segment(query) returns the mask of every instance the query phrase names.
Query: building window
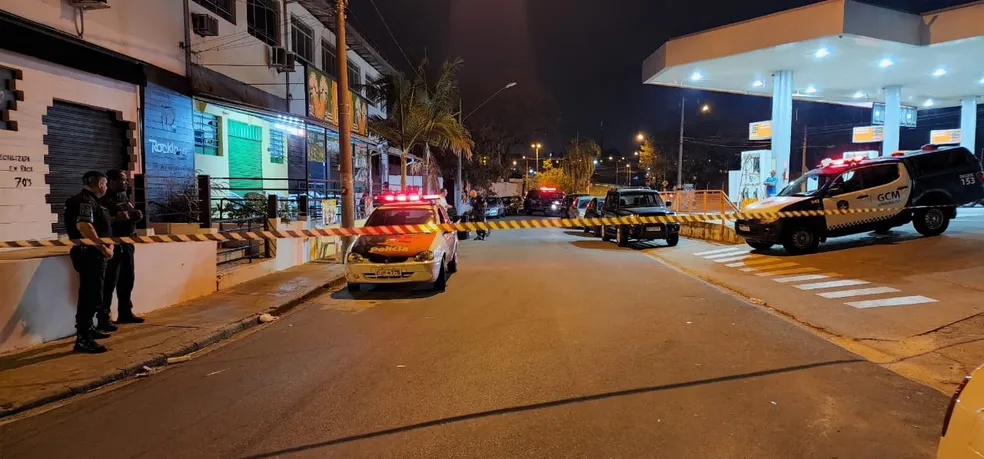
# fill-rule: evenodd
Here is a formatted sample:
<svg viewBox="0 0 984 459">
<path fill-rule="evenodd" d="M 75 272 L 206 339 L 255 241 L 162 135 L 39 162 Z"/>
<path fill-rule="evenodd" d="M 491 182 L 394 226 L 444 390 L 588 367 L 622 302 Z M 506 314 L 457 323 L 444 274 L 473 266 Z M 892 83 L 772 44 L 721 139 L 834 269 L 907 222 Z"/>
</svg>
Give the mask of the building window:
<svg viewBox="0 0 984 459">
<path fill-rule="evenodd" d="M 309 63 L 314 61 L 314 34 L 313 29 L 304 23 L 296 16 L 291 17 L 292 32 L 291 41 L 292 51 L 301 59 Z"/>
<path fill-rule="evenodd" d="M 348 72 L 349 86 L 358 92 L 362 92 L 360 87 L 362 83 L 361 80 L 361 69 L 357 66 L 349 59 L 347 68 Z"/>
<path fill-rule="evenodd" d="M 322 40 L 322 70 L 326 73 L 333 76 L 337 76 L 337 58 L 335 46 L 327 40 Z"/>
<path fill-rule="evenodd" d="M 235 8 L 236 0 L 193 0 L 198 4 L 204 7 L 210 11 L 216 14 L 220 17 L 234 24 L 236 23 L 236 19 Z"/>
<path fill-rule="evenodd" d="M 284 132 L 277 129 L 273 129 L 270 132 L 269 147 L 270 162 L 276 164 L 285 164 L 285 136 Z"/>
<path fill-rule="evenodd" d="M 276 3 L 270 0 L 247 0 L 247 18 L 248 32 L 255 37 L 271 46 L 278 46 L 280 41 L 279 26 L 279 15 Z"/>
<path fill-rule="evenodd" d="M 206 113 L 195 111 L 193 113 L 193 124 L 195 143 L 195 154 L 214 156 L 219 156 L 219 121 L 216 116 Z"/>
</svg>

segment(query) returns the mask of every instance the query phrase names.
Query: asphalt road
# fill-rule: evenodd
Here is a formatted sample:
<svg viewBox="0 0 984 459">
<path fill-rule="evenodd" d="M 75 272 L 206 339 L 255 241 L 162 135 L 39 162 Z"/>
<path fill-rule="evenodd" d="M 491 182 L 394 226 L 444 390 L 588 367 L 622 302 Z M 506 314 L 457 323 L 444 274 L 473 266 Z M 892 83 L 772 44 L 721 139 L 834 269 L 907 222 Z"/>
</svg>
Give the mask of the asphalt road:
<svg viewBox="0 0 984 459">
<path fill-rule="evenodd" d="M 856 458 L 931 458 L 934 454 L 947 397 L 863 360 L 789 323 L 682 274 L 640 252 L 577 236 L 569 230 L 495 231 L 487 241 L 462 241 L 460 269 L 443 294 L 395 289 L 365 291 L 355 297 L 342 291 L 315 299 L 287 317 L 191 361 L 139 381 L 0 428 L 0 457 L 104 457 L 390 457 L 413 458 L 475 457 Z"/>
</svg>

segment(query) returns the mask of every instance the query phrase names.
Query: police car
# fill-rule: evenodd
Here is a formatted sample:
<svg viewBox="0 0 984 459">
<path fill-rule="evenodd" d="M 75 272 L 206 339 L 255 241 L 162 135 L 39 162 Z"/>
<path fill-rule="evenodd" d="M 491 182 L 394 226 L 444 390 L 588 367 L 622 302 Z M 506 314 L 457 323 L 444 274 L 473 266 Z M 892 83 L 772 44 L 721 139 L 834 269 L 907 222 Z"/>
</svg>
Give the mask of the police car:
<svg viewBox="0 0 984 459">
<path fill-rule="evenodd" d="M 975 371 L 960 384 L 952 397 L 944 417 L 940 442 L 938 448 L 937 459 L 979 459 L 984 457 L 984 365 Z"/>
<path fill-rule="evenodd" d="M 748 205 L 746 212 L 777 212 L 850 209 L 880 209 L 874 212 L 834 214 L 824 216 L 779 218 L 774 216 L 736 221 L 736 231 L 752 248 L 765 249 L 781 243 L 788 252 L 796 254 L 813 252 L 827 238 L 872 231 L 883 234 L 895 227 L 912 222 L 915 229 L 924 236 L 935 236 L 943 233 L 956 215 L 956 207 L 984 199 L 984 174 L 974 155 L 963 146 L 945 149 L 927 148 L 918 151 L 898 152 L 889 157 L 825 160 L 820 167 L 809 172 L 793 182 L 776 196 Z M 926 206 L 909 210 L 914 206 Z"/>
<path fill-rule="evenodd" d="M 354 241 L 345 259 L 344 266 L 349 291 L 358 292 L 363 284 L 432 283 L 435 290 L 442 291 L 446 288 L 448 276 L 457 270 L 458 258 L 458 241 L 456 232 L 435 231 L 430 233 L 391 235 L 360 235 Z M 437 204 L 438 196 L 400 195 L 386 195 L 381 205 L 374 210 L 365 223 L 365 227 L 375 227 L 401 225 L 426 225 L 450 223 L 449 217 L 442 207 Z"/>
</svg>

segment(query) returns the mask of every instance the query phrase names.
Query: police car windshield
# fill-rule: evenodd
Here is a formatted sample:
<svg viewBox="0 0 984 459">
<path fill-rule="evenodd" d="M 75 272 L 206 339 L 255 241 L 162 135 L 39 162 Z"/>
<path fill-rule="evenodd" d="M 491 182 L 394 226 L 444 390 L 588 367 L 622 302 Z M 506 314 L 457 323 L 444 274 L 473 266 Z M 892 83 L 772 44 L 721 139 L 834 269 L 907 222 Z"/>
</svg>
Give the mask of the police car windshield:
<svg viewBox="0 0 984 459">
<path fill-rule="evenodd" d="M 436 216 L 432 209 L 416 208 L 381 208 L 373 212 L 366 222 L 365 226 L 417 225 L 436 224 Z"/>
<path fill-rule="evenodd" d="M 782 196 L 813 196 L 829 182 L 835 176 L 831 175 L 823 175 L 811 172 L 804 175 L 792 182 L 777 195 Z"/>
<path fill-rule="evenodd" d="M 663 207 L 663 202 L 658 194 L 654 192 L 648 193 L 622 193 L 619 198 L 620 202 L 620 207 L 625 208 L 656 207 Z"/>
</svg>

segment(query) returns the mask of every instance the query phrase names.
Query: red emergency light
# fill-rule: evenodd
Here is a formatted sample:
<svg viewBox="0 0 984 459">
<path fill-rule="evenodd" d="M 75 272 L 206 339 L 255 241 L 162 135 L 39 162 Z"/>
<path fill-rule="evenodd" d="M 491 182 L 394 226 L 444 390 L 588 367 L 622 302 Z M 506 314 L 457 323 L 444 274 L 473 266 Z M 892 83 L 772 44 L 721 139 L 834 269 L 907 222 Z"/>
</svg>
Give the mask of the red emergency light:
<svg viewBox="0 0 984 459">
<path fill-rule="evenodd" d="M 539 190 L 541 191 L 548 192 L 552 192 L 556 191 L 556 188 L 548 187 L 540 187 Z"/>
<path fill-rule="evenodd" d="M 833 160 L 829 159 L 824 159 L 821 163 L 819 167 L 841 167 L 861 162 L 867 158 L 861 157 L 853 157 L 846 159 L 839 159 Z"/>
</svg>

